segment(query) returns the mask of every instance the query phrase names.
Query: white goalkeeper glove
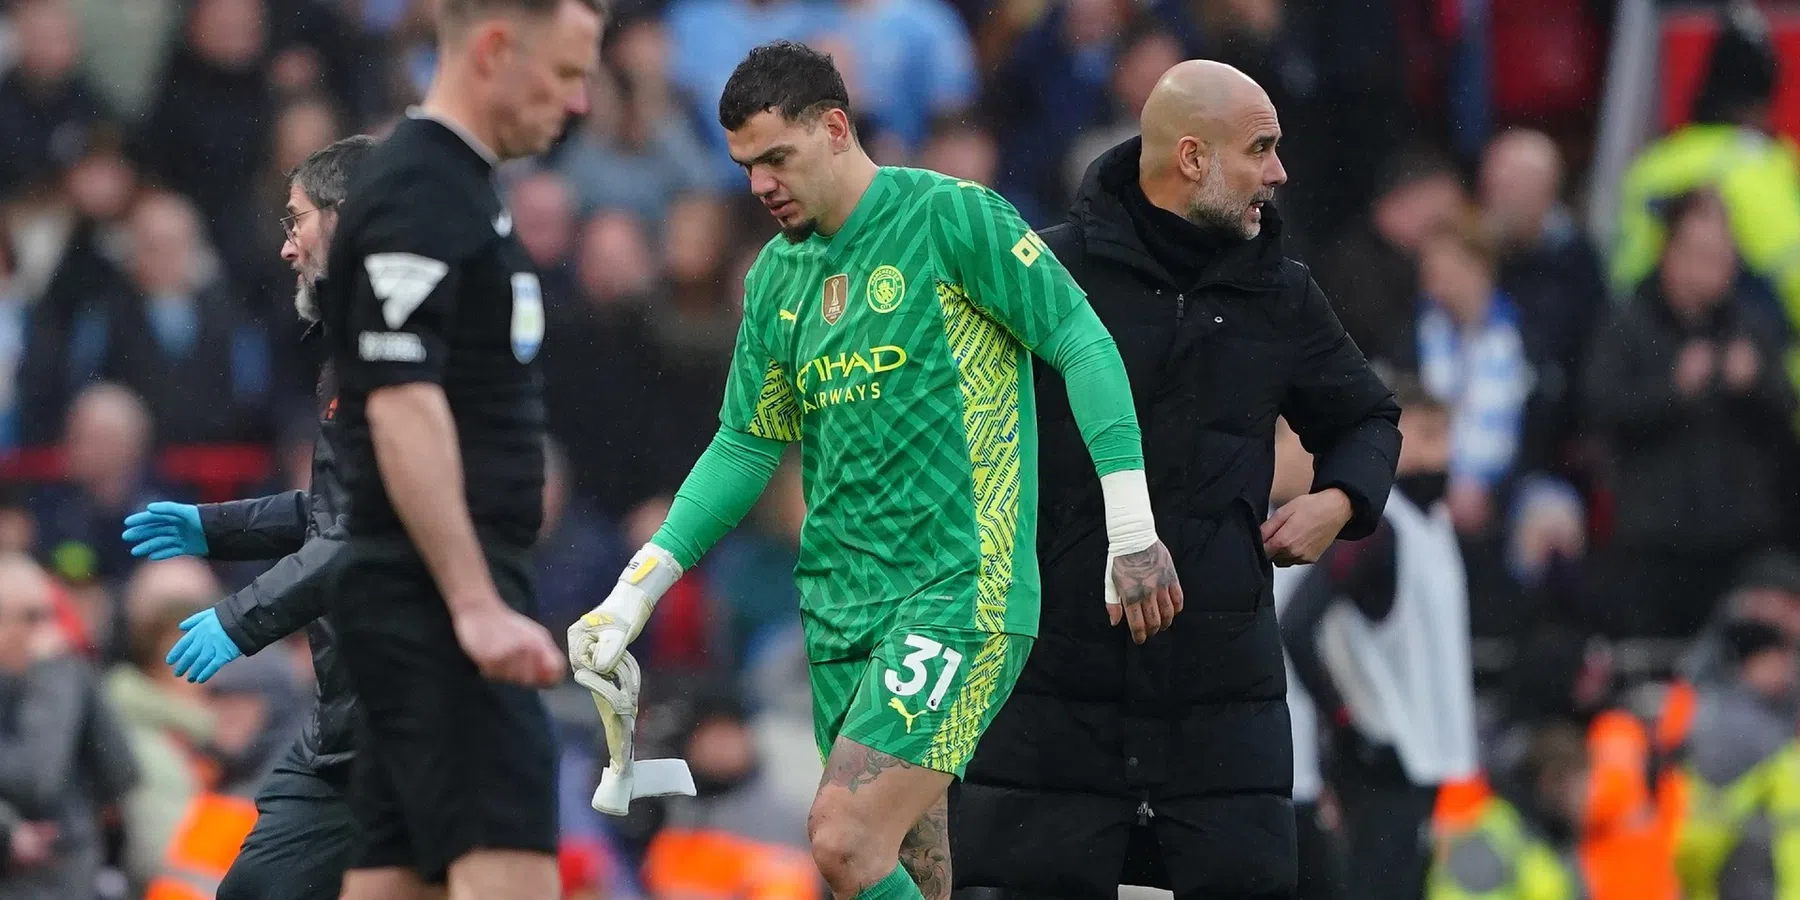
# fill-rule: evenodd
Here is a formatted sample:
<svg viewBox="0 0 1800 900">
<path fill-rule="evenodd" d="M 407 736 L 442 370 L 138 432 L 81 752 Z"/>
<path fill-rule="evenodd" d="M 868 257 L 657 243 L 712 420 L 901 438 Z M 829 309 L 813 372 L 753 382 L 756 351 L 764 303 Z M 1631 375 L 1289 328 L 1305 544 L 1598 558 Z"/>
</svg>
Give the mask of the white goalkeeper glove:
<svg viewBox="0 0 1800 900">
<path fill-rule="evenodd" d="M 603 603 L 579 618 L 568 630 L 568 645 L 571 664 L 575 670 L 584 669 L 602 674 L 612 673 L 629 644 L 639 635 L 660 598 L 682 574 L 682 569 L 667 551 L 653 544 L 646 544 L 632 559 Z"/>
<path fill-rule="evenodd" d="M 1118 606 L 1121 602 L 1114 584 L 1113 573 L 1114 560 L 1118 557 L 1140 552 L 1152 547 L 1158 540 L 1144 471 L 1140 469 L 1110 473 L 1101 478 L 1108 544 L 1106 570 L 1104 574 L 1106 604 Z"/>
<path fill-rule="evenodd" d="M 681 759 L 638 760 L 634 758 L 635 723 L 641 680 L 639 666 L 629 652 L 623 653 L 612 671 L 604 675 L 578 668 L 574 672 L 575 681 L 591 691 L 605 733 L 608 750 L 608 762 L 591 801 L 592 808 L 611 815 L 620 816 L 628 815 L 631 799 L 696 794 L 690 767 Z"/>
</svg>

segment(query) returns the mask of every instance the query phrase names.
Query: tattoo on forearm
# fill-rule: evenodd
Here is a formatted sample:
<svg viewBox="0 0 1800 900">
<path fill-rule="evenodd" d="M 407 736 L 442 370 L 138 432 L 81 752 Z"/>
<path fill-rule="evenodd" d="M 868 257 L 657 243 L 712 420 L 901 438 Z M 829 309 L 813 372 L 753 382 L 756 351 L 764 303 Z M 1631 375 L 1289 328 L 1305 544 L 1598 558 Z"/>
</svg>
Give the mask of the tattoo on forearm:
<svg viewBox="0 0 1800 900">
<path fill-rule="evenodd" d="M 925 900 L 948 900 L 951 892 L 951 864 L 948 839 L 947 802 L 941 797 L 936 804 L 924 814 L 904 838 L 899 855 L 901 863 L 918 886 Z"/>
<path fill-rule="evenodd" d="M 828 757 L 823 783 L 841 785 L 854 794 L 861 786 L 871 783 L 885 771 L 892 769 L 914 769 L 913 763 L 848 740 L 839 740 Z"/>
<path fill-rule="evenodd" d="M 1120 600 L 1124 605 L 1136 605 L 1153 595 L 1160 589 L 1178 584 L 1172 560 L 1163 546 L 1159 543 L 1142 551 L 1117 557 L 1113 560 L 1112 573 Z"/>
</svg>

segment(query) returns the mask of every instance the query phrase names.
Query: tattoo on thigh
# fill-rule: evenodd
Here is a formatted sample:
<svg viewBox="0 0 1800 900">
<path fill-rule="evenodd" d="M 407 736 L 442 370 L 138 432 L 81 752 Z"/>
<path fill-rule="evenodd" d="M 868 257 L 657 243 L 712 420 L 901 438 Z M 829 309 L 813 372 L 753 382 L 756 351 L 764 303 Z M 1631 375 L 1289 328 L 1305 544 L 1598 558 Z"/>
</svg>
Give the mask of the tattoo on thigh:
<svg viewBox="0 0 1800 900">
<path fill-rule="evenodd" d="M 899 854 L 900 861 L 917 885 L 926 900 L 948 900 L 951 892 L 951 864 L 948 840 L 947 807 L 945 800 L 941 799 L 928 810 L 905 836 Z"/>
<path fill-rule="evenodd" d="M 860 787 L 872 782 L 884 772 L 893 769 L 907 770 L 916 767 L 907 761 L 848 740 L 840 740 L 828 757 L 823 783 L 841 785 L 854 794 Z"/>
</svg>

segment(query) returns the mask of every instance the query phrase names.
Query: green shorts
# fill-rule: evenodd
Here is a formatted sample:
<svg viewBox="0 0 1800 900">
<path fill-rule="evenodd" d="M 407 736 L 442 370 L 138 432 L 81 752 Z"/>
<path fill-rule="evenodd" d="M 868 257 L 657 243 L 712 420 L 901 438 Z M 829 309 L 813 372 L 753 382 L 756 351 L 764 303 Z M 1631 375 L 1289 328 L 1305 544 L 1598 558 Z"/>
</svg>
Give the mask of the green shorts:
<svg viewBox="0 0 1800 900">
<path fill-rule="evenodd" d="M 1034 639 L 1028 636 L 924 625 L 898 628 L 881 641 L 870 656 L 815 663 L 809 666 L 816 743 L 823 760 L 839 736 L 920 766 L 961 777 L 980 737 L 1009 696 L 1021 672 Z"/>
</svg>

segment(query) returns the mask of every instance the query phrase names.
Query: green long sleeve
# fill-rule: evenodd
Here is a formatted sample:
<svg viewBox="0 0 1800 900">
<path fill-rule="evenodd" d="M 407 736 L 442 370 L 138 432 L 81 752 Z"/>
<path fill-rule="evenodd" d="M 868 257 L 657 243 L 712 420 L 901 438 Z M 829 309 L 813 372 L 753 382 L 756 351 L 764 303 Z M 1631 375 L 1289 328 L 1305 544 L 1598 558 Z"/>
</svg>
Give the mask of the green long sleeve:
<svg viewBox="0 0 1800 900">
<path fill-rule="evenodd" d="M 1099 475 L 1144 469 L 1140 427 L 1135 412 L 1129 380 L 1114 340 L 1090 305 L 1083 303 L 1069 313 L 1034 351 L 1061 374 L 1074 418 Z"/>
<path fill-rule="evenodd" d="M 722 426 L 687 476 L 673 501 L 667 518 L 651 542 L 667 550 L 684 571 L 690 569 L 713 545 L 738 524 L 758 500 L 777 469 L 786 444 Z"/>
</svg>

